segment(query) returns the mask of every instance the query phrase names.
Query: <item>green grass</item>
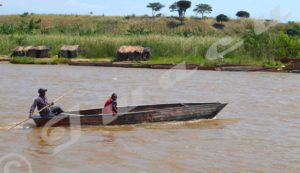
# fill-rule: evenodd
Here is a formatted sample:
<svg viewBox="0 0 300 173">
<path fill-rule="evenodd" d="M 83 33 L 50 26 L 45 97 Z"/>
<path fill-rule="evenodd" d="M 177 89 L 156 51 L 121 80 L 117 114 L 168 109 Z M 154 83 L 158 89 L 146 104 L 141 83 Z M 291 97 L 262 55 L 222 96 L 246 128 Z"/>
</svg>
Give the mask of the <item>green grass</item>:
<svg viewBox="0 0 300 173">
<path fill-rule="evenodd" d="M 50 65 L 59 64 L 67 64 L 69 61 L 69 59 L 63 58 L 42 58 L 40 59 L 28 57 L 15 57 L 10 59 L 10 63 L 17 64 L 52 64 Z"/>
<path fill-rule="evenodd" d="M 116 53 L 118 48 L 122 45 L 141 45 L 145 47 L 151 47 L 153 50 L 153 57 L 170 57 L 179 56 L 184 57 L 188 56 L 199 57 L 205 57 L 206 51 L 210 46 L 212 44 L 220 38 L 208 36 L 204 37 L 199 36 L 186 38 L 178 36 L 146 35 L 148 36 L 79 36 L 57 35 L 14 35 L 10 36 L 6 35 L 0 35 L 0 54 L 10 54 L 13 48 L 19 45 L 47 45 L 51 47 L 51 55 L 53 56 L 57 55 L 61 46 L 65 44 L 78 44 L 82 46 L 83 51 L 82 57 L 89 58 L 116 57 Z"/>
<path fill-rule="evenodd" d="M 16 46 L 25 45 L 46 45 L 51 47 L 51 56 L 56 57 L 62 45 L 72 45 L 77 44 L 82 47 L 83 52 L 80 58 L 89 58 L 92 62 L 96 62 L 102 58 L 115 59 L 117 50 L 121 45 L 139 45 L 152 48 L 153 55 L 148 64 L 177 64 L 184 61 L 189 64 L 198 64 L 204 66 L 210 66 L 222 64 L 256 65 L 275 66 L 281 66 L 280 59 L 286 57 L 300 57 L 299 36 L 291 37 L 285 34 L 285 29 L 291 24 L 284 24 L 271 28 L 268 32 L 258 35 L 252 29 L 254 21 L 250 19 L 234 20 L 224 23 L 226 28 L 221 30 L 213 27 L 214 19 L 201 20 L 198 18 L 187 18 L 182 26 L 177 19 L 170 17 L 161 17 L 157 18 L 143 17 L 113 17 L 91 16 L 63 15 L 31 15 L 23 17 L 19 15 L 11 15 L 7 16 L 0 16 L 0 54 L 6 55 L 10 55 Z M 211 61 L 205 58 L 207 52 L 210 47 L 225 36 L 231 36 L 236 41 L 243 39 L 245 44 L 241 47 L 230 53 L 222 60 Z M 69 60 L 56 58 L 49 60 L 43 59 L 23 58 L 12 58 L 11 63 L 50 64 L 65 63 Z M 41 19 L 41 23 L 36 23 L 34 27 L 30 27 L 26 24 L 32 19 L 36 20 Z M 229 44 L 227 47 L 223 46 L 218 47 L 219 52 L 229 47 Z"/>
<path fill-rule="evenodd" d="M 8 33 L 18 34 L 22 33 L 41 34 L 51 34 L 84 35 L 115 35 L 136 34 L 136 31 L 143 31 L 139 34 L 148 34 L 146 33 L 169 35 L 200 35 L 204 36 L 206 35 L 223 36 L 229 34 L 242 34 L 247 30 L 244 26 L 253 23 L 253 21 L 245 19 L 246 20 L 235 20 L 225 23 L 226 26 L 224 30 L 219 30 L 214 28 L 213 25 L 216 21 L 212 19 L 201 20 L 200 18 L 186 18 L 183 25 L 181 24 L 179 20 L 173 17 L 157 17 L 155 18 L 138 16 L 134 17 L 112 16 L 106 16 L 70 15 L 41 15 L 36 14 L 23 17 L 20 15 L 0 15 L 0 33 L 10 34 Z M 33 26 L 28 27 L 31 20 L 40 22 Z"/>
<path fill-rule="evenodd" d="M 276 47 L 297 47 L 297 38 L 291 38 L 279 35 L 279 36 L 272 34 L 273 35 L 264 36 L 263 39 L 257 39 L 244 43 L 248 47 L 243 46 L 225 56 L 224 60 L 211 61 L 205 58 L 207 51 L 211 45 L 223 37 L 203 36 L 195 36 L 186 38 L 179 36 L 154 35 L 140 36 L 100 36 L 80 36 L 58 35 L 0 35 L 0 54 L 4 54 L 9 55 L 14 47 L 21 45 L 47 45 L 51 47 L 51 56 L 56 56 L 58 53 L 61 46 L 65 44 L 80 44 L 83 50 L 84 50 L 80 58 L 85 58 L 96 59 L 93 61 L 98 61 L 98 59 L 109 57 L 112 61 L 116 56 L 117 49 L 122 45 L 141 45 L 145 47 L 149 47 L 153 49 L 153 56 L 148 63 L 153 64 L 176 64 L 184 61 L 190 64 L 197 64 L 205 66 L 209 66 L 219 64 L 261 65 L 276 65 L 281 58 L 300 55 L 299 50 L 288 52 L 290 50 L 295 50 L 293 49 L 280 49 Z M 24 63 L 57 63 L 55 62 L 38 62 L 25 58 Z M 219 51 L 224 50 L 225 46 L 219 47 Z M 242 38 L 235 37 L 236 42 Z"/>
<path fill-rule="evenodd" d="M 148 64 L 154 65 L 155 64 L 173 64 L 173 65 L 185 62 L 185 63 L 190 64 L 196 64 L 202 66 L 209 66 L 224 65 L 228 64 L 229 65 L 251 65 L 279 67 L 283 65 L 280 61 L 272 59 L 262 58 L 257 58 L 246 56 L 239 56 L 235 57 L 231 57 L 222 59 L 214 60 L 209 60 L 204 58 L 194 57 L 181 58 L 179 57 L 166 57 L 168 58 L 161 57 L 153 58 L 148 61 Z"/>
</svg>

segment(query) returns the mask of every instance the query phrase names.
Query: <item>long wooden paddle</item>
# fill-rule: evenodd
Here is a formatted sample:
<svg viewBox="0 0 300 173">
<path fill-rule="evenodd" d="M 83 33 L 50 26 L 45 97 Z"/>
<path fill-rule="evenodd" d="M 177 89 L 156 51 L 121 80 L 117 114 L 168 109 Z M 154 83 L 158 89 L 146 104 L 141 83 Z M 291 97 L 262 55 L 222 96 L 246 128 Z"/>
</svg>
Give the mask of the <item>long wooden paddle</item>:
<svg viewBox="0 0 300 173">
<path fill-rule="evenodd" d="M 53 103 L 55 103 L 59 101 L 60 100 L 69 93 L 74 91 L 74 89 L 73 89 L 69 90 L 69 91 L 65 93 L 61 96 L 54 100 Z M 32 118 L 28 118 L 18 123 L 12 127 L 11 127 L 7 130 L 10 130 L 14 128 L 27 121 Z M 39 113 L 47 108 L 51 106 L 52 105 L 48 105 L 44 107 L 37 112 Z"/>
</svg>

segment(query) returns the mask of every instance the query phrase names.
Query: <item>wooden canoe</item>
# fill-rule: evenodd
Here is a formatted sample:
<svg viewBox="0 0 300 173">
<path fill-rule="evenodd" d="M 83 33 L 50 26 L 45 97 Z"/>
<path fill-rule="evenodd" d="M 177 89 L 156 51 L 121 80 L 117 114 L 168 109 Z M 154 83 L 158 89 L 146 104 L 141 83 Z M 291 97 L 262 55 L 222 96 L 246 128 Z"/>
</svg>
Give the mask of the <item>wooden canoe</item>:
<svg viewBox="0 0 300 173">
<path fill-rule="evenodd" d="M 96 109 L 84 110 L 69 112 L 64 112 L 57 116 L 48 118 L 43 118 L 39 116 L 32 117 L 38 127 L 46 126 L 51 127 L 62 126 L 85 125 L 122 125 L 129 124 L 150 123 L 172 121 L 185 121 L 203 119 L 211 119 L 215 117 L 227 104 L 215 103 L 181 103 L 179 104 L 171 104 L 149 105 L 122 107 L 118 107 L 118 114 L 113 116 L 112 114 L 102 114 L 102 109 Z"/>
</svg>

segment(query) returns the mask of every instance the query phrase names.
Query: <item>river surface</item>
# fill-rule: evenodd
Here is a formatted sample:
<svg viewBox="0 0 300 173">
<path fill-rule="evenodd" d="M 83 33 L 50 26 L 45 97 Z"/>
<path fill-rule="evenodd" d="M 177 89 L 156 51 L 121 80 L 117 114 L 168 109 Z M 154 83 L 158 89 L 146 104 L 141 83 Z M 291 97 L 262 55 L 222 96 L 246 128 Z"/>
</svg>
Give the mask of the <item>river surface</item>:
<svg viewBox="0 0 300 173">
<path fill-rule="evenodd" d="M 282 73 L 252 73 L 197 71 L 181 71 L 93 67 L 79 67 L 62 65 L 52 66 L 30 65 L 14 65 L 4 63 L 0 65 L 0 160 L 0 172 L 64 173 L 107 172 L 201 172 L 209 173 L 234 172 L 288 172 L 295 173 L 300 171 L 300 75 Z M 53 100 L 74 88 L 74 90 L 57 103 L 65 110 L 74 110 L 101 107 L 106 99 L 115 91 L 118 95 L 118 106 L 132 105 L 189 102 L 215 102 L 230 103 L 214 120 L 134 125 L 126 126 L 102 127 L 98 126 L 88 127 L 55 128 L 35 128 L 33 122 L 29 121 L 13 130 L 7 131 L 8 128 L 21 121 L 27 117 L 30 106 L 40 87 L 48 88 L 48 99 Z"/>
</svg>

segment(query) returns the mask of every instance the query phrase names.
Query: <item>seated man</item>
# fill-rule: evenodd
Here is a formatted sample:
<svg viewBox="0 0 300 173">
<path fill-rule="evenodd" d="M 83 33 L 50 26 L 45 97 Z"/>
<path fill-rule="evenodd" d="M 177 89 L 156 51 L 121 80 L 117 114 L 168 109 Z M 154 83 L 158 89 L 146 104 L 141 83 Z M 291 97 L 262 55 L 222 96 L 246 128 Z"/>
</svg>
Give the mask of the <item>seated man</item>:
<svg viewBox="0 0 300 173">
<path fill-rule="evenodd" d="M 36 108 L 37 108 L 40 114 L 40 116 L 44 118 L 51 117 L 58 115 L 64 111 L 59 107 L 55 106 L 53 106 L 54 104 L 53 102 L 49 103 L 48 103 L 46 95 L 47 89 L 40 88 L 38 91 L 39 95 L 39 97 L 35 99 L 30 109 L 29 116 L 29 118 L 32 118 L 33 115 Z"/>
<path fill-rule="evenodd" d="M 117 94 L 113 93 L 112 95 L 105 103 L 103 111 L 104 114 L 112 113 L 114 115 L 118 113 L 117 108 Z"/>
</svg>

